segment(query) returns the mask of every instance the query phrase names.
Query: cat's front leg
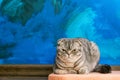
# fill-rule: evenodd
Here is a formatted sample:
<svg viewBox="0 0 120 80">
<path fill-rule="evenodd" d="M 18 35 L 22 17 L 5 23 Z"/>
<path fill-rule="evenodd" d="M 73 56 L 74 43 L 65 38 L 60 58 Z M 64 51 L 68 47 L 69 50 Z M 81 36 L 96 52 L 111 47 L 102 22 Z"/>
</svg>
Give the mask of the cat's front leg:
<svg viewBox="0 0 120 80">
<path fill-rule="evenodd" d="M 54 72 L 56 74 L 67 74 L 69 72 L 67 70 L 61 69 L 55 69 Z"/>
<path fill-rule="evenodd" d="M 78 71 L 78 74 L 88 74 L 89 72 L 89 70 L 87 66 L 83 66 L 85 67 L 81 67 Z"/>
<path fill-rule="evenodd" d="M 72 69 L 68 70 L 69 74 L 77 74 L 77 71 Z"/>
</svg>

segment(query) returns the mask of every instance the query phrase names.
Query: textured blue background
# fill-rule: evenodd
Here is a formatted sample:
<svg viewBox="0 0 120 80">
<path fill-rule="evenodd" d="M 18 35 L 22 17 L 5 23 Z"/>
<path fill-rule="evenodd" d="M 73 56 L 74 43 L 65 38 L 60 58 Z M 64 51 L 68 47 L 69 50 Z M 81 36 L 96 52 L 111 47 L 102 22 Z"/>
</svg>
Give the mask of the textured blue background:
<svg viewBox="0 0 120 80">
<path fill-rule="evenodd" d="M 65 37 L 71 38 L 80 37 L 86 38 L 90 40 L 92 40 L 98 44 L 101 54 L 100 63 L 104 64 L 119 65 L 120 65 L 120 0 L 0 0 L 0 64 L 53 64 L 54 62 L 55 57 L 56 53 L 56 43 L 57 39 Z"/>
</svg>

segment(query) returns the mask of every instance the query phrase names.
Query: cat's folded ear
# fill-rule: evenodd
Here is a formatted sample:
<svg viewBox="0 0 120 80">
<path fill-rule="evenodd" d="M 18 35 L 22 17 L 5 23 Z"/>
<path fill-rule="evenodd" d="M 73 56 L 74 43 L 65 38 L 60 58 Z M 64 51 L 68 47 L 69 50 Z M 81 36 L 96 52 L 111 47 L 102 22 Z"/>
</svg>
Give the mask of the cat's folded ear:
<svg viewBox="0 0 120 80">
<path fill-rule="evenodd" d="M 89 44 L 90 48 L 92 48 L 93 50 L 93 48 L 97 49 L 98 47 L 96 43 L 92 41 L 90 41 Z"/>
<path fill-rule="evenodd" d="M 57 44 L 58 46 L 67 39 L 65 38 L 60 38 L 62 39 L 58 39 Z"/>
</svg>

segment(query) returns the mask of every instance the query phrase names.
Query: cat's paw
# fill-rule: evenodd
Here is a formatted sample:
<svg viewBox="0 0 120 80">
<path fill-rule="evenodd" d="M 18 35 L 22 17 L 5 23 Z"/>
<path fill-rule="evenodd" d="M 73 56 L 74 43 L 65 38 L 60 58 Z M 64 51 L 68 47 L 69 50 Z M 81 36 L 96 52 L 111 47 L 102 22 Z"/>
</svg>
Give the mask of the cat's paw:
<svg viewBox="0 0 120 80">
<path fill-rule="evenodd" d="M 75 70 L 68 70 L 69 74 L 77 74 L 77 71 Z"/>
<path fill-rule="evenodd" d="M 88 68 L 86 67 L 84 67 L 78 70 L 78 74 L 88 74 L 89 72 Z"/>
<path fill-rule="evenodd" d="M 55 72 L 53 73 L 58 74 L 67 74 L 69 72 L 67 70 L 57 69 L 53 71 Z"/>
</svg>

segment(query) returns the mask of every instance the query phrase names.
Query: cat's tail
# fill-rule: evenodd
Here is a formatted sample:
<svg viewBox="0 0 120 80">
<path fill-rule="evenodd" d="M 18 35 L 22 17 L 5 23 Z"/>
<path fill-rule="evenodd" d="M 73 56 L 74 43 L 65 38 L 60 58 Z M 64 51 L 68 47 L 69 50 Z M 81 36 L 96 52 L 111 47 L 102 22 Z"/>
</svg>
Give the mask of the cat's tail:
<svg viewBox="0 0 120 80">
<path fill-rule="evenodd" d="M 111 69 L 112 70 L 110 65 L 104 64 L 106 65 L 102 65 L 98 64 L 93 71 L 93 72 L 106 73 L 111 73 Z"/>
</svg>

